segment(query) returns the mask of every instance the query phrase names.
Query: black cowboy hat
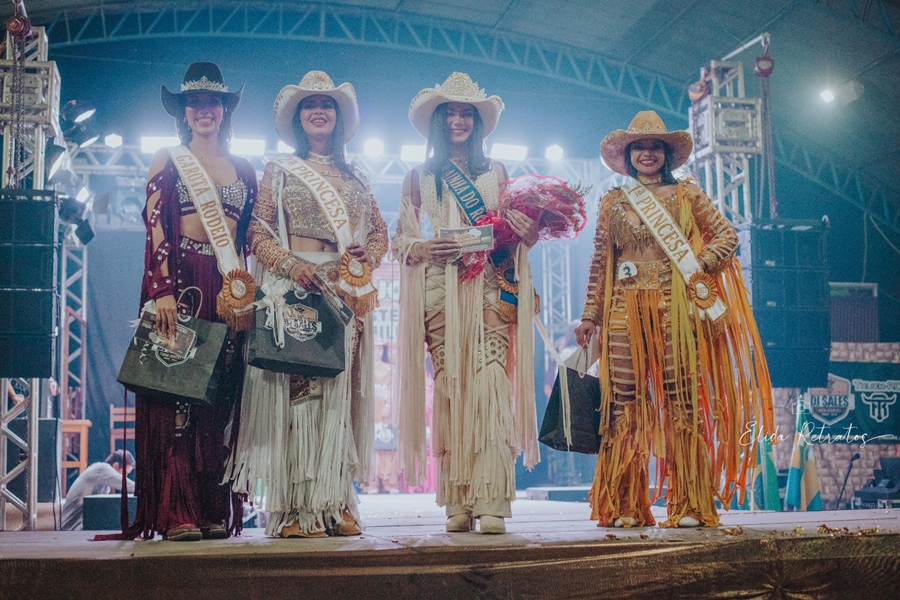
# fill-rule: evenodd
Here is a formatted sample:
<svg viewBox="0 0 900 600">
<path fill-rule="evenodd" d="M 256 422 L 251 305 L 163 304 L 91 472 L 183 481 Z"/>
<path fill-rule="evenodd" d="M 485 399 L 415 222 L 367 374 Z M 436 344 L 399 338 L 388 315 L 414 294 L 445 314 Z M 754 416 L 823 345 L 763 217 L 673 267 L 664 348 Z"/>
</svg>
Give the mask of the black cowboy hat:
<svg viewBox="0 0 900 600">
<path fill-rule="evenodd" d="M 161 99 L 166 112 L 177 119 L 184 117 L 184 106 L 185 98 L 188 94 L 200 92 L 217 94 L 221 96 L 223 107 L 229 112 L 233 112 L 240 102 L 243 89 L 243 85 L 237 92 L 229 93 L 218 66 L 213 63 L 205 62 L 198 62 L 190 65 L 185 73 L 180 89 L 181 93 L 177 94 L 170 92 L 165 86 L 161 86 Z"/>
</svg>

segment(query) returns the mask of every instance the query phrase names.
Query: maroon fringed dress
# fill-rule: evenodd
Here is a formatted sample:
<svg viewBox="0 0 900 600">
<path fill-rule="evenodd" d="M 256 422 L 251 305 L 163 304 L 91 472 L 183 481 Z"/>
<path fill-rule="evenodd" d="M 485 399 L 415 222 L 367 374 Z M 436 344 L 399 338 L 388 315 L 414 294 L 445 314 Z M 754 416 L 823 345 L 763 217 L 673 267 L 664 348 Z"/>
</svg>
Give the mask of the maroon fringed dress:
<svg viewBox="0 0 900 600">
<path fill-rule="evenodd" d="M 230 331 L 223 352 L 225 366 L 215 402 L 212 406 L 204 404 L 178 405 L 146 395 L 137 395 L 135 429 L 137 510 L 135 519 L 123 536 L 130 540 L 140 535 L 147 539 L 178 525 L 193 524 L 202 529 L 211 525 L 224 525 L 231 534 L 239 533 L 242 523 L 242 500 L 231 491 L 230 485 L 222 483 L 228 446 L 237 432 L 239 409 L 235 411 L 229 440 L 224 437 L 235 403 L 239 403 L 243 380 L 242 337 Z M 162 171 L 147 182 L 147 198 L 159 190 L 161 196 L 152 215 L 144 211 L 147 234 L 141 304 L 171 294 L 179 304 L 178 310 L 214 322 L 223 322 L 216 314 L 216 297 L 224 284 L 211 245 L 180 236 L 180 217 L 197 212 L 170 158 Z M 240 257 L 246 251 L 246 235 L 258 189 L 255 169 L 246 160 L 231 156 L 239 180 L 218 190 L 226 216 L 238 222 L 235 242 Z M 162 227 L 164 242 L 153 248 L 153 228 Z M 176 428 L 176 410 L 186 414 L 184 427 Z M 162 275 L 161 266 L 168 263 L 168 276 Z"/>
</svg>

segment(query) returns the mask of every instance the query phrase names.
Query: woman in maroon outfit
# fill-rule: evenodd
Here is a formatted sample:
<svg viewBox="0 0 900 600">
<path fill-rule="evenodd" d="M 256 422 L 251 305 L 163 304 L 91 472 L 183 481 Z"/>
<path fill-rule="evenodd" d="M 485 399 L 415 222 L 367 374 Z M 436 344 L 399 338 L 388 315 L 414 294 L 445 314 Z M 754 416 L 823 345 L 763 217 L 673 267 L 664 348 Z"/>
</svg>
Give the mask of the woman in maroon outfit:
<svg viewBox="0 0 900 600">
<path fill-rule="evenodd" d="M 168 540 L 179 541 L 224 538 L 239 531 L 242 523 L 241 500 L 222 483 L 227 452 L 225 433 L 235 400 L 242 385 L 243 370 L 241 346 L 242 335 L 230 330 L 221 359 L 225 367 L 213 405 L 174 403 L 139 394 L 136 401 L 136 452 L 140 467 L 136 477 L 137 515 L 124 537 L 152 539 L 158 531 Z M 200 217 L 167 149 L 162 149 L 155 154 L 148 173 L 147 200 L 144 217 L 148 233 L 140 304 L 154 301 L 161 334 L 173 335 L 178 314 L 189 314 L 205 320 L 223 322 L 216 310 L 216 298 L 223 286 L 223 279 Z M 256 171 L 246 160 L 230 155 L 231 116 L 240 101 L 241 91 L 228 93 L 217 65 L 197 62 L 188 68 L 179 95 L 162 88 L 162 100 L 167 112 L 175 118 L 179 137 L 209 174 L 216 187 L 240 262 L 244 261 L 245 237 L 257 191 Z"/>
</svg>

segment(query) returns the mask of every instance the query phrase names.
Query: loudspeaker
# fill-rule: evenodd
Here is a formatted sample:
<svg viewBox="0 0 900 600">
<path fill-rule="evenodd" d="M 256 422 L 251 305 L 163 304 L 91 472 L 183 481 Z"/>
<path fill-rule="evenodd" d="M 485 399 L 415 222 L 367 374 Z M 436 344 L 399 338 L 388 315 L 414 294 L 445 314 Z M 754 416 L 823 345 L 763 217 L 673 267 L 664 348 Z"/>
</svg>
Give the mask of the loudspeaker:
<svg viewBox="0 0 900 600">
<path fill-rule="evenodd" d="M 58 318 L 56 291 L 57 283 L 58 237 L 57 196 L 53 191 L 0 189 L 0 375 L 7 377 L 44 378 L 52 376 L 56 327 Z"/>
<path fill-rule="evenodd" d="M 53 191 L 4 189 L 0 191 L 0 244 L 38 244 L 55 245 L 57 240 L 57 196 Z"/>
<path fill-rule="evenodd" d="M 33 378 L 50 378 L 53 374 L 53 361 L 57 338 L 53 335 L 46 334 L 42 335 L 0 335 L 0 373 L 9 378 L 19 377 L 28 379 Z"/>
<path fill-rule="evenodd" d="M 58 499 L 59 479 L 62 450 L 62 428 L 60 419 L 40 418 L 38 426 L 38 493 L 37 501 L 42 502 L 51 502 Z M 25 499 L 25 488 L 28 474 L 27 470 L 9 482 L 7 489 L 21 499 Z M 7 469 L 10 470 L 25 458 L 20 447 L 9 440 L 7 446 Z M 10 420 L 9 425 L 10 431 L 27 442 L 28 434 L 28 420 L 24 418 Z"/>
<path fill-rule="evenodd" d="M 826 387 L 831 340 L 830 321 L 830 295 L 828 283 L 826 226 L 822 221 L 802 220 L 758 220 L 750 224 L 749 235 L 742 234 L 741 258 L 750 291 L 754 313 L 765 350 L 773 387 Z"/>
<path fill-rule="evenodd" d="M 115 531 L 121 529 L 121 497 L 119 493 L 112 494 L 100 494 L 85 496 L 83 502 L 83 530 L 90 531 Z M 133 495 L 129 495 L 127 501 L 129 515 L 128 522 L 132 522 L 136 513 L 137 498 Z"/>
</svg>

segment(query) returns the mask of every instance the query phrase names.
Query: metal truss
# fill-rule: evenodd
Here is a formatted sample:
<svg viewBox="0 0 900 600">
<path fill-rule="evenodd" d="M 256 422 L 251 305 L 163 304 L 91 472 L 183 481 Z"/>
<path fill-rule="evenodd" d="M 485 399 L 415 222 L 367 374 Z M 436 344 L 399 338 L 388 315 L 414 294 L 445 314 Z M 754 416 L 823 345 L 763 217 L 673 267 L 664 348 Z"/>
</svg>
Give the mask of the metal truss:
<svg viewBox="0 0 900 600">
<path fill-rule="evenodd" d="M 136 40 L 151 37 L 232 37 L 338 43 L 378 47 L 471 60 L 549 78 L 637 102 L 684 122 L 689 104 L 684 84 L 648 70 L 589 51 L 511 33 L 450 20 L 341 5 L 332 7 L 323 2 L 295 4 L 231 0 L 215 2 L 175 2 L 169 0 L 76 7 L 54 13 L 46 27 L 53 49 L 110 41 Z M 850 14 L 882 34 L 897 38 L 894 12 L 881 0 L 833 0 L 825 4 L 841 6 L 829 9 L 845 15 L 844 4 L 851 9 Z M 826 166 L 824 170 L 838 169 L 829 158 L 816 158 L 804 151 L 810 161 L 789 162 L 785 165 L 832 192 L 836 188 L 813 164 Z M 836 193 L 857 207 L 869 205 L 869 196 L 888 194 L 883 185 L 873 181 L 861 186 L 846 186 Z M 802 147 L 801 143 L 776 135 L 776 144 L 786 147 Z M 900 237 L 894 224 L 881 218 L 883 210 L 875 216 Z M 895 198 L 887 212 L 896 211 L 900 204 Z M 384 164 L 386 177 L 393 166 Z M 780 162 L 784 154 L 776 154 Z"/>
<path fill-rule="evenodd" d="M 783 136 L 774 138 L 775 159 L 778 163 L 809 179 L 872 217 L 887 228 L 900 239 L 900 203 L 897 192 L 893 192 L 884 186 L 872 181 L 857 169 L 843 167 L 835 160 L 822 154 L 811 152 L 806 145 L 793 143 Z"/>
<path fill-rule="evenodd" d="M 870 29 L 886 37 L 900 40 L 900 10 L 894 2 L 892 7 L 884 0 L 820 0 L 814 3 L 818 5 L 824 4 L 833 11 L 838 12 L 844 15 L 849 11 L 849 18 L 861 23 Z M 807 4 L 813 2 L 806 0 Z"/>
<path fill-rule="evenodd" d="M 22 380 L 28 391 L 27 400 L 10 408 L 7 396 L 7 380 L 0 381 L 0 478 L 0 530 L 7 530 L 7 502 L 22 514 L 21 525 L 13 528 L 35 530 L 37 526 L 38 430 L 41 390 L 40 379 Z M 48 41 L 44 28 L 34 27 L 32 36 L 25 42 L 24 92 L 22 117 L 27 127 L 24 143 L 25 161 L 19 165 L 14 179 L 25 184 L 31 189 L 38 190 L 45 189 L 44 156 L 46 135 L 56 136 L 59 132 L 58 118 L 60 78 L 54 62 L 48 62 Z M 14 162 L 11 143 L 14 99 L 12 82 L 13 62 L 13 41 L 7 33 L 5 60 L 0 60 L 0 79 L 2 83 L 0 105 L 0 118 L 3 122 L 2 177 L 4 186 L 9 184 L 10 176 L 8 170 Z M 10 421 L 19 417 L 27 412 L 28 432 L 24 440 L 9 429 Z M 8 489 L 7 484 L 22 473 L 26 472 L 25 499 L 19 498 Z M 26 456 L 11 469 L 7 469 L 7 455 L 10 447 Z"/>
<path fill-rule="evenodd" d="M 0 531 L 19 530 L 37 530 L 37 520 L 38 424 L 39 426 L 40 379 L 19 380 L 27 393 L 26 400 L 9 408 L 10 401 L 7 396 L 8 379 L 4 378 L 0 380 L 2 388 L 0 403 Z M 12 421 L 21 417 L 23 413 L 28 413 L 28 431 L 25 439 L 14 433 L 9 427 Z M 24 472 L 26 477 L 25 490 L 25 498 L 20 498 L 11 492 L 6 486 Z M 21 521 L 12 527 L 7 518 L 7 503 L 11 504 L 21 515 Z M 8 469 L 10 449 L 17 455 L 12 468 Z M 24 459 L 19 458 L 23 453 Z"/>
</svg>

